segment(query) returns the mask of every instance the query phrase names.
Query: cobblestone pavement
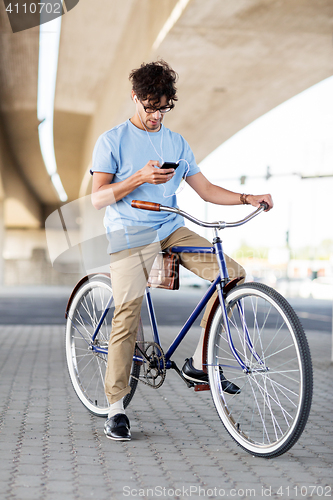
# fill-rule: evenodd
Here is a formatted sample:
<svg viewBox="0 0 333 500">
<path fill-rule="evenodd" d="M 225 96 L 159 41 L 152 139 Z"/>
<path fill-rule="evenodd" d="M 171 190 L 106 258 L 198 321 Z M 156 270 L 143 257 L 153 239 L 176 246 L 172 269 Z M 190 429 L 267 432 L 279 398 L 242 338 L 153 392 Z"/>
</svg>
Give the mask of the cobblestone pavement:
<svg viewBox="0 0 333 500">
<path fill-rule="evenodd" d="M 144 498 L 263 498 L 267 497 L 288 499 L 332 497 L 333 437 L 332 433 L 333 369 L 330 360 L 331 336 L 313 331 L 308 334 L 315 371 L 314 399 L 311 414 L 306 428 L 298 443 L 283 456 L 270 460 L 255 458 L 240 449 L 227 434 L 217 416 L 208 391 L 195 393 L 184 384 L 174 372 L 169 373 L 165 384 L 157 392 L 141 384 L 128 410 L 131 422 L 133 440 L 127 443 L 116 443 L 106 439 L 103 432 L 104 420 L 93 416 L 82 406 L 72 389 L 67 372 L 64 351 L 64 328 L 57 326 L 0 326 L 1 349 L 0 354 L 1 383 L 0 388 L 0 500 L 58 500 Z M 190 338 L 181 346 L 176 359 L 179 363 L 194 350 L 199 332 L 196 328 Z M 175 327 L 170 331 L 164 327 L 161 333 L 163 339 L 173 338 L 176 332 Z"/>
</svg>

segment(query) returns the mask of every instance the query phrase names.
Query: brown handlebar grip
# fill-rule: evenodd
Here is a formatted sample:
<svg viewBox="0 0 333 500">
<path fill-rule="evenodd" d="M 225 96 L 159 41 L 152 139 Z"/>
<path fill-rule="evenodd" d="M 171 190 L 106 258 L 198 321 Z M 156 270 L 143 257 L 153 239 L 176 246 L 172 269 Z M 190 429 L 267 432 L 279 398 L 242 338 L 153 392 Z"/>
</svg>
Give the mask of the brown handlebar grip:
<svg viewBox="0 0 333 500">
<path fill-rule="evenodd" d="M 144 209 L 142 210 L 160 211 L 160 207 L 161 205 L 157 203 L 150 202 L 138 200 L 132 200 L 131 205 L 133 208 Z"/>
</svg>

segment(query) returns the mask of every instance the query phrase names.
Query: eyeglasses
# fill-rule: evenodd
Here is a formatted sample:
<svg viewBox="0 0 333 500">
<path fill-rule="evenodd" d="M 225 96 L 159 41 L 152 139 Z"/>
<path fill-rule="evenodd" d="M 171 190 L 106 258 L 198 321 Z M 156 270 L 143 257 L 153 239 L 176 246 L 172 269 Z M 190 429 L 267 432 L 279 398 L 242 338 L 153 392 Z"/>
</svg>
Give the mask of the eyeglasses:
<svg viewBox="0 0 333 500">
<path fill-rule="evenodd" d="M 151 106 L 145 106 L 140 99 L 140 103 L 141 103 L 143 107 L 145 112 L 148 114 L 152 114 L 158 111 L 163 114 L 164 114 L 170 111 L 174 108 L 174 104 L 168 105 L 170 106 L 165 106 L 158 108 Z"/>
</svg>

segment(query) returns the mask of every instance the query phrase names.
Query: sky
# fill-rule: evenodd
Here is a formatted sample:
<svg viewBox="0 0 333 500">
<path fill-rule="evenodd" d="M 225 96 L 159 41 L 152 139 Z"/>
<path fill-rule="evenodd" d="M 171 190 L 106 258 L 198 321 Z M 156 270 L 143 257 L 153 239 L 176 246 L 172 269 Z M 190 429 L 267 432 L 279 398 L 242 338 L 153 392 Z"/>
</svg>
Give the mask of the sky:
<svg viewBox="0 0 333 500">
<path fill-rule="evenodd" d="M 210 181 L 233 191 L 255 194 L 272 193 L 275 209 L 261 215 L 241 228 L 228 229 L 221 233 L 229 252 L 235 250 L 243 242 L 253 246 L 264 246 L 274 248 L 284 248 L 286 241 L 286 232 L 289 231 L 289 241 L 292 248 L 298 248 L 306 246 L 317 246 L 325 239 L 333 239 L 333 177 L 318 179 L 301 179 L 300 175 L 307 176 L 333 174 L 333 77 L 330 77 L 283 103 L 250 124 L 221 145 L 199 164 L 203 173 Z M 178 196 L 179 207 L 204 220 L 224 220 L 231 221 L 243 218 L 252 210 L 248 207 L 222 207 L 202 202 L 188 185 Z M 201 234 L 211 237 L 211 230 L 201 230 Z M 265 180 L 268 165 L 272 178 Z M 241 176 L 246 176 L 245 184 L 241 185 L 240 180 Z"/>
</svg>

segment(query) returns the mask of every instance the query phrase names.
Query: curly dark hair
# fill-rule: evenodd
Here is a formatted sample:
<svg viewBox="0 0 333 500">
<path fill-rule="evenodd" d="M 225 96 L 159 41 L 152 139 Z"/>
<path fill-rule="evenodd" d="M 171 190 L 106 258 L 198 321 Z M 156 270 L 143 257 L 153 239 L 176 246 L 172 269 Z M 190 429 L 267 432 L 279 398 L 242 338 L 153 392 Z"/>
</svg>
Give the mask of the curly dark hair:
<svg viewBox="0 0 333 500">
<path fill-rule="evenodd" d="M 132 84 L 132 87 L 137 96 L 141 101 L 145 101 L 147 98 L 153 104 L 159 103 L 163 95 L 166 96 L 169 104 L 173 106 L 174 102 L 178 100 L 176 93 L 177 91 L 175 84 L 178 78 L 178 74 L 163 60 L 159 60 L 155 62 L 141 64 L 140 68 L 131 71 L 129 78 Z"/>
</svg>

